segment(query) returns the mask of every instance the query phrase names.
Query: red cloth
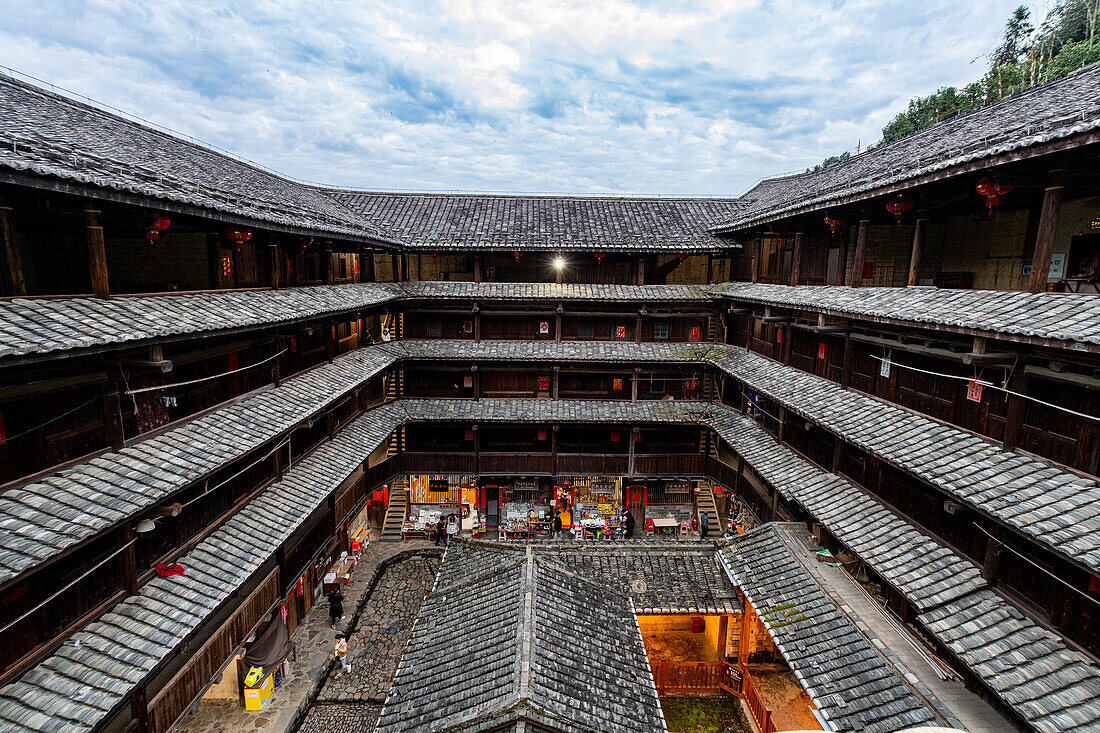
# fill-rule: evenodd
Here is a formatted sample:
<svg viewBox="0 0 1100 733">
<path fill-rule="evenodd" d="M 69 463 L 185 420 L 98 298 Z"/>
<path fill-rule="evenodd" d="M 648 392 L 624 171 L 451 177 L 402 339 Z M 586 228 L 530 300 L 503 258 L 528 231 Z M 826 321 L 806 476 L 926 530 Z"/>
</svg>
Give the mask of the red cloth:
<svg viewBox="0 0 1100 733">
<path fill-rule="evenodd" d="M 156 574 L 160 577 L 169 577 L 175 575 L 184 576 L 184 569 L 178 564 L 174 563 L 170 564 L 158 563 L 155 567 Z"/>
</svg>

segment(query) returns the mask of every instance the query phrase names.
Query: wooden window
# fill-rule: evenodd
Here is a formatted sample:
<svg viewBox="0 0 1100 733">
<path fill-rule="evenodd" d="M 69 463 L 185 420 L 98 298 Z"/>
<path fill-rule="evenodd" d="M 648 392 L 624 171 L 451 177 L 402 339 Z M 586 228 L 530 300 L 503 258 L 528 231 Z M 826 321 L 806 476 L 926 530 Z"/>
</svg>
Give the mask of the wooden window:
<svg viewBox="0 0 1100 733">
<path fill-rule="evenodd" d="M 595 323 L 590 319 L 583 319 L 578 324 L 578 339 L 593 339 L 595 335 Z"/>
<path fill-rule="evenodd" d="M 658 320 L 653 322 L 653 338 L 656 340 L 667 340 L 669 336 L 670 325 L 668 320 Z"/>
<path fill-rule="evenodd" d="M 434 317 L 426 319 L 426 335 L 430 338 L 440 338 L 442 335 L 442 319 L 438 317 Z"/>
</svg>

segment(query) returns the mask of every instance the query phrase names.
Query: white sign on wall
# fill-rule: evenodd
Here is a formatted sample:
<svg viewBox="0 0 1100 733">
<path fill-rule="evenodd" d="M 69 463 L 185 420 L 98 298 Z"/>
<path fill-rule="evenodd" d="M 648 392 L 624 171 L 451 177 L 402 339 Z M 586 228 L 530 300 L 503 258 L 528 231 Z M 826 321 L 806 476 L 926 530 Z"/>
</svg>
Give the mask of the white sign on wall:
<svg viewBox="0 0 1100 733">
<path fill-rule="evenodd" d="M 1065 269 L 1066 253 L 1054 253 L 1051 257 L 1051 263 L 1047 280 L 1059 280 L 1063 278 Z"/>
</svg>

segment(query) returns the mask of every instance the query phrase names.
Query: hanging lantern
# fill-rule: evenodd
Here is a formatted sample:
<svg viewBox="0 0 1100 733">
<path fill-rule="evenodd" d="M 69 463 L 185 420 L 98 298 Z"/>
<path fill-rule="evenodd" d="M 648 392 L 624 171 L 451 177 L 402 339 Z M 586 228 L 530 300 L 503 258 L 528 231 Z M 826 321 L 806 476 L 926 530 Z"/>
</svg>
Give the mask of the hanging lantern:
<svg viewBox="0 0 1100 733">
<path fill-rule="evenodd" d="M 302 244 L 300 248 L 303 252 L 309 247 L 313 244 L 314 240 L 312 237 Z"/>
<path fill-rule="evenodd" d="M 683 253 L 678 253 L 676 256 L 680 263 L 682 263 L 688 258 L 689 254 L 685 252 L 681 252 Z"/>
<path fill-rule="evenodd" d="M 171 225 L 170 219 L 166 216 L 159 216 L 149 228 L 150 230 L 158 232 L 165 231 Z"/>
<path fill-rule="evenodd" d="M 253 234 L 250 230 L 236 229 L 225 229 L 225 235 L 228 240 L 234 243 L 235 246 L 241 246 L 252 239 Z"/>
<path fill-rule="evenodd" d="M 512 254 L 514 261 L 518 264 L 519 261 L 522 256 L 522 252 L 518 251 L 514 251 Z"/>
<path fill-rule="evenodd" d="M 829 228 L 831 234 L 835 234 L 839 228 L 845 222 L 841 219 L 835 219 L 825 216 L 824 221 Z"/>
<path fill-rule="evenodd" d="M 894 215 L 896 222 L 900 224 L 903 216 L 915 208 L 916 202 L 911 198 L 902 194 L 901 194 L 887 202 L 886 207 L 888 212 Z"/>
<path fill-rule="evenodd" d="M 598 264 L 602 264 L 602 262 L 605 257 L 605 253 L 599 252 L 594 252 L 593 255 L 596 260 Z"/>
<path fill-rule="evenodd" d="M 999 204 L 1000 197 L 1012 191 L 1014 187 L 997 184 L 991 177 L 984 177 L 976 185 L 975 189 L 978 194 L 986 198 L 986 205 L 990 218 L 992 215 L 992 209 Z"/>
</svg>

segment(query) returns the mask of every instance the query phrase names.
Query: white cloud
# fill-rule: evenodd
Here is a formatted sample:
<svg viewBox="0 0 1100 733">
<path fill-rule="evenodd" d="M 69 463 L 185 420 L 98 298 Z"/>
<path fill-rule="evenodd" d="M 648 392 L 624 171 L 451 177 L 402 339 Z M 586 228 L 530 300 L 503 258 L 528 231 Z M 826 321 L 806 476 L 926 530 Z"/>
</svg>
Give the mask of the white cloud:
<svg viewBox="0 0 1100 733">
<path fill-rule="evenodd" d="M 230 5 L 194 0 L 77 2 L 0 0 L 0 62 L 204 140 L 295 177 L 335 184 L 390 189 L 421 189 L 738 194 L 761 176 L 807 167 L 832 154 L 877 140 L 881 126 L 913 96 L 979 77 L 983 64 L 970 62 L 993 47 L 1015 0 L 978 3 L 857 0 L 710 0 L 706 2 L 456 0 L 452 2 L 399 3 L 392 0 L 279 3 L 245 0 Z"/>
</svg>

